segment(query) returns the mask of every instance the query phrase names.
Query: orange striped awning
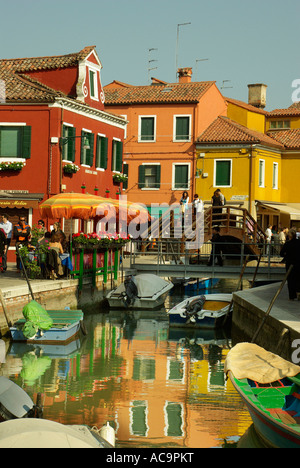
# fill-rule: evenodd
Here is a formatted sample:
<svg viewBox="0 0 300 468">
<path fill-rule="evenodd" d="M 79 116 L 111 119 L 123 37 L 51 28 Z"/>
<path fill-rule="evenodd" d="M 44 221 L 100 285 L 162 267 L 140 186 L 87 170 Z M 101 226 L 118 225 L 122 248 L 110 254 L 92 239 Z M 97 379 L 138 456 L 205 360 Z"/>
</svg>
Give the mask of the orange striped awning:
<svg viewBox="0 0 300 468">
<path fill-rule="evenodd" d="M 140 221 L 144 222 L 149 219 L 149 213 L 147 209 L 141 205 L 130 202 L 102 197 L 94 195 L 78 193 L 61 193 L 52 197 L 40 204 L 39 208 L 42 219 L 47 217 L 52 219 L 59 218 L 69 219 L 73 218 L 78 219 L 91 219 L 100 216 L 105 216 L 109 219 L 116 214 L 118 217 L 120 209 L 127 209 L 127 223 L 138 216 Z"/>
</svg>

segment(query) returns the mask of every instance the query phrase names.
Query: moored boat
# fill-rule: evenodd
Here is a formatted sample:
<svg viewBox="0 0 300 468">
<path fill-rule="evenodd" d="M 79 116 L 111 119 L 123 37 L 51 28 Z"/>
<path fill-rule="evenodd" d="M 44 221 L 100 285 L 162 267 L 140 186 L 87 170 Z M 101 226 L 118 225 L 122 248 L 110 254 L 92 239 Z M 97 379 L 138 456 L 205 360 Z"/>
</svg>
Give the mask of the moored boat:
<svg viewBox="0 0 300 468">
<path fill-rule="evenodd" d="M 205 296 L 201 295 L 190 297 L 170 309 L 168 313 L 170 326 L 177 327 L 184 327 L 203 328 L 214 329 L 222 326 L 226 315 L 229 315 L 231 306 L 232 294 L 210 294 Z"/>
<path fill-rule="evenodd" d="M 125 279 L 125 281 L 115 289 L 108 293 L 106 297 L 111 308 L 125 309 L 150 309 L 157 308 L 163 305 L 168 292 L 174 287 L 173 283 L 153 274 L 139 274 Z"/>
<path fill-rule="evenodd" d="M 47 313 L 53 321 L 52 327 L 48 330 L 39 329 L 35 335 L 29 338 L 23 335 L 23 328 L 26 322 L 26 319 L 19 319 L 10 329 L 12 340 L 19 342 L 51 344 L 62 344 L 67 343 L 76 338 L 79 333 L 82 326 L 83 314 L 82 310 L 48 310 Z"/>
<path fill-rule="evenodd" d="M 228 354 L 225 363 L 225 372 L 230 378 L 233 385 L 245 403 L 253 421 L 255 429 L 264 442 L 270 447 L 289 448 L 300 448 L 300 367 L 287 361 L 276 355 L 267 351 L 253 343 L 238 343 Z"/>
<path fill-rule="evenodd" d="M 101 435 L 101 430 L 82 425 L 65 425 L 53 421 L 41 419 L 31 419 L 14 419 L 6 421 L 0 424 L 0 448 L 113 448 L 113 445 Z M 110 428 L 113 433 L 113 428 Z"/>
</svg>

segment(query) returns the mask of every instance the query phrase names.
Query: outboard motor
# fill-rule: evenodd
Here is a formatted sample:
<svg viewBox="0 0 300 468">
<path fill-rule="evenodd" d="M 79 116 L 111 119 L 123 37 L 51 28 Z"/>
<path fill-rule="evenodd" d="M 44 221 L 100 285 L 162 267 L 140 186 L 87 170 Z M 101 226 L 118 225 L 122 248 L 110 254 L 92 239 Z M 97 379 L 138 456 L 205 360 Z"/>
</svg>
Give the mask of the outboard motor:
<svg viewBox="0 0 300 468">
<path fill-rule="evenodd" d="M 191 317 L 202 310 L 204 305 L 206 301 L 206 297 L 205 295 L 201 295 L 197 300 L 193 300 L 192 302 L 187 305 L 186 310 L 186 314 Z"/>
<path fill-rule="evenodd" d="M 1 376 L 0 379 L 0 422 L 7 421 L 12 419 L 27 418 L 42 418 L 42 408 L 39 401 L 36 406 L 31 399 L 25 391 L 16 384 L 5 377 Z M 40 400 L 39 395 L 38 398 Z"/>
<path fill-rule="evenodd" d="M 129 276 L 131 277 L 126 278 L 124 282 L 125 289 L 125 293 L 123 293 L 123 298 L 124 304 L 128 307 L 132 304 L 133 304 L 135 300 L 138 295 L 138 291 L 134 276 Z"/>
</svg>

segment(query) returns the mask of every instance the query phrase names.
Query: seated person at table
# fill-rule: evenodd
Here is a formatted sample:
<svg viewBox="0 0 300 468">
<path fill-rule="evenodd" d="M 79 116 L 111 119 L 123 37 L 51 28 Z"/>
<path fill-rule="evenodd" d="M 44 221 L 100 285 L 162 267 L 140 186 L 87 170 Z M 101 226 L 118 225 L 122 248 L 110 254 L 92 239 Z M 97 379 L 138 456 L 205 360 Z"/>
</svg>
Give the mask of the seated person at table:
<svg viewBox="0 0 300 468">
<path fill-rule="evenodd" d="M 47 266 L 50 271 L 50 278 L 53 279 L 57 278 L 57 276 L 63 276 L 64 274 L 63 268 L 61 262 L 61 258 L 60 260 L 59 254 L 63 254 L 64 252 L 63 248 L 61 244 L 59 235 L 56 233 L 52 233 L 50 242 L 49 243 L 49 248 Z"/>
</svg>

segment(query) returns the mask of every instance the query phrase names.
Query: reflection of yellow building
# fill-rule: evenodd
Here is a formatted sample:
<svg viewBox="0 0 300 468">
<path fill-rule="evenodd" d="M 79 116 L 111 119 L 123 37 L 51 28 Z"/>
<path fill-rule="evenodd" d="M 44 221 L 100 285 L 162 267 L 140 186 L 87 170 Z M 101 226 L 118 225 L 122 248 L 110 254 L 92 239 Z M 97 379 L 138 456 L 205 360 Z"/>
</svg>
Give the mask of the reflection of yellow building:
<svg viewBox="0 0 300 468">
<path fill-rule="evenodd" d="M 219 117 L 198 137 L 196 147 L 197 154 L 196 191 L 203 200 L 209 201 L 215 189 L 220 188 L 225 196 L 228 204 L 239 204 L 248 209 L 265 230 L 268 224 L 285 226 L 300 225 L 300 199 L 297 192 L 297 181 L 300 170 L 300 107 L 276 110 L 269 113 L 258 107 L 239 101 L 227 98 L 227 117 Z M 263 96 L 264 85 L 256 85 L 262 87 L 261 92 Z"/>
</svg>

